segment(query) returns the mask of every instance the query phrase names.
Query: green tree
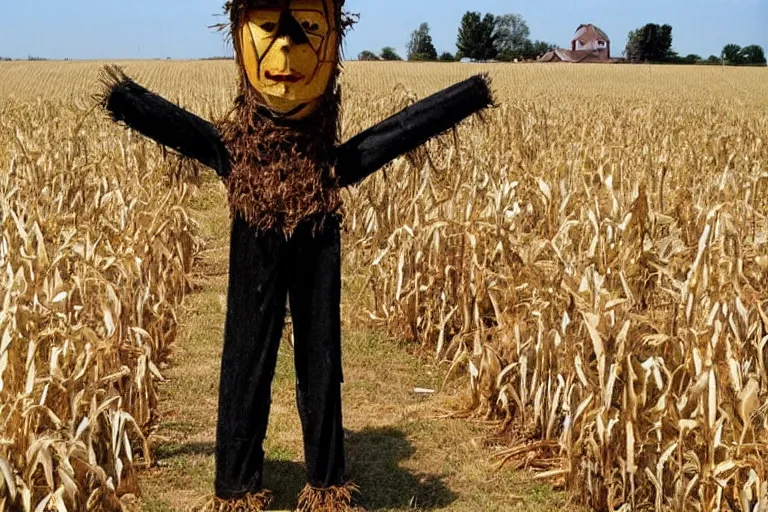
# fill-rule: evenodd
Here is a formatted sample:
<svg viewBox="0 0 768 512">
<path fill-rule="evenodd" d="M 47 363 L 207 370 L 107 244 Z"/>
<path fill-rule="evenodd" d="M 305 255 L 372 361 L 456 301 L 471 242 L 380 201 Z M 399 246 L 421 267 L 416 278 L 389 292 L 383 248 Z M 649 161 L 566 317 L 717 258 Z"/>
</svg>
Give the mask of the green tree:
<svg viewBox="0 0 768 512">
<path fill-rule="evenodd" d="M 703 60 L 702 57 L 696 54 L 690 54 L 682 58 L 682 62 L 686 64 L 696 64 Z"/>
<path fill-rule="evenodd" d="M 464 13 L 457 37 L 458 58 L 469 58 L 475 60 L 488 60 L 496 58 L 498 51 L 495 45 L 496 35 L 496 18 L 491 14 L 486 14 L 483 18 L 479 12 L 468 12 Z"/>
<path fill-rule="evenodd" d="M 627 43 L 624 51 L 624 55 L 626 59 L 632 62 L 639 62 L 642 49 L 641 39 L 639 29 L 630 31 L 627 37 Z"/>
<path fill-rule="evenodd" d="M 741 51 L 742 58 L 744 63 L 750 65 L 767 65 L 766 56 L 764 50 L 761 46 L 757 45 L 751 45 L 744 47 Z"/>
<path fill-rule="evenodd" d="M 524 54 L 527 49 L 530 50 L 530 30 L 524 19 L 519 14 L 506 14 L 495 18 L 494 40 L 494 44 L 499 60 L 509 61 L 518 58 L 524 58 Z"/>
<path fill-rule="evenodd" d="M 661 25 L 650 23 L 642 27 L 629 33 L 628 40 L 625 50 L 625 54 L 628 59 L 633 62 L 649 61 L 652 62 L 666 62 L 675 60 L 676 54 L 671 50 L 673 38 L 672 37 L 672 27 L 667 24 Z"/>
<path fill-rule="evenodd" d="M 723 49 L 721 54 L 721 58 L 724 64 L 731 65 L 740 65 L 744 64 L 744 56 L 742 52 L 742 47 L 736 44 L 727 44 Z"/>
<path fill-rule="evenodd" d="M 381 59 L 388 61 L 401 61 L 402 57 L 398 54 L 394 48 L 390 46 L 382 48 L 380 55 Z"/>
<path fill-rule="evenodd" d="M 422 23 L 418 29 L 412 32 L 410 39 L 406 46 L 408 60 L 426 60 L 433 61 L 438 59 L 437 51 L 433 43 L 428 23 Z"/>
<path fill-rule="evenodd" d="M 672 33 L 673 29 L 671 25 L 667 24 L 659 26 L 659 30 L 657 33 L 656 46 L 654 46 L 654 52 L 653 57 L 661 62 L 663 62 L 667 60 L 676 58 L 677 54 L 672 50 L 673 38 Z"/>
<path fill-rule="evenodd" d="M 548 52 L 556 48 L 556 45 L 544 41 L 536 40 L 525 45 L 525 50 L 522 56 L 522 58 L 530 60 L 538 59 L 539 58 Z"/>
<path fill-rule="evenodd" d="M 705 62 L 708 64 L 713 65 L 721 65 L 722 61 L 720 57 L 714 55 L 710 55 Z"/>
<path fill-rule="evenodd" d="M 374 61 L 379 60 L 379 57 L 374 53 L 368 50 L 363 50 L 358 56 L 358 60 L 363 61 Z"/>
<path fill-rule="evenodd" d="M 456 60 L 455 56 L 449 52 L 444 52 L 439 56 L 439 60 L 443 62 L 452 62 Z"/>
</svg>

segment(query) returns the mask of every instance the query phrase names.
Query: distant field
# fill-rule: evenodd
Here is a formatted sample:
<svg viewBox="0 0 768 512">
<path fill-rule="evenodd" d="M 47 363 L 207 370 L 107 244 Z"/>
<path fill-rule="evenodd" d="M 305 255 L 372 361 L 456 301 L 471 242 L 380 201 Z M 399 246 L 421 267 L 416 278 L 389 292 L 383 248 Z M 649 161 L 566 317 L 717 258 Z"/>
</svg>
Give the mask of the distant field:
<svg viewBox="0 0 768 512">
<path fill-rule="evenodd" d="M 521 101 L 548 98 L 552 105 L 566 107 L 571 101 L 587 101 L 586 107 L 590 107 L 593 101 L 684 101 L 698 105 L 747 106 L 766 107 L 765 78 L 768 70 L 761 68 L 734 68 L 714 66 L 660 66 L 525 64 L 367 63 L 349 61 L 345 66 L 343 82 L 350 111 L 354 111 L 357 105 L 354 101 L 362 95 L 369 101 L 391 93 L 396 86 L 403 85 L 419 96 L 433 92 L 456 81 L 480 72 L 488 72 L 494 80 L 500 99 Z M 234 89 L 235 68 L 232 61 L 121 61 L 89 62 L 69 61 L 65 62 L 0 62 L 0 94 L 2 98 L 67 100 L 88 98 L 96 83 L 99 70 L 103 65 L 116 63 L 124 67 L 130 75 L 163 94 L 184 99 L 203 98 L 217 106 L 219 101 L 228 102 Z"/>
<path fill-rule="evenodd" d="M 755 68 L 534 64 L 347 63 L 342 77 L 345 139 L 419 98 L 478 72 L 490 74 L 499 107 L 401 160 L 346 196 L 346 258 L 369 282 L 366 317 L 372 327 L 408 341 L 449 364 L 471 393 L 467 414 L 487 418 L 506 428 L 489 455 L 513 468 L 538 470 L 598 511 L 647 506 L 656 510 L 725 510 L 739 503 L 741 511 L 768 504 L 768 417 L 764 405 L 768 399 L 768 70 Z M 108 495 L 107 477 L 130 477 L 130 454 L 139 454 L 156 406 L 153 375 L 175 333 L 174 315 L 198 241 L 194 224 L 184 215 L 189 193 L 179 181 L 166 184 L 168 167 L 159 150 L 113 126 L 99 114 L 88 114 L 102 64 L 95 62 L 1 62 L 0 67 L 0 269 L 0 293 L 15 309 L 0 313 L 0 408 L 0 455 L 0 469 L 13 468 L 16 492 L 0 484 L 0 503 L 21 503 L 25 487 L 35 504 L 50 492 L 71 506 L 75 487 Z M 137 81 L 207 117 L 225 115 L 236 88 L 232 62 L 120 62 Z M 79 459 L 104 469 L 103 479 L 85 479 L 77 463 L 58 465 L 66 474 L 47 472 L 45 461 Z M 98 446 L 92 459 L 75 434 L 84 417 L 103 428 L 84 427 L 89 443 Z M 89 405 L 120 395 L 120 403 L 97 413 Z M 135 267 L 135 251 L 142 251 L 143 264 Z M 119 409 L 139 417 L 134 425 Z"/>
</svg>

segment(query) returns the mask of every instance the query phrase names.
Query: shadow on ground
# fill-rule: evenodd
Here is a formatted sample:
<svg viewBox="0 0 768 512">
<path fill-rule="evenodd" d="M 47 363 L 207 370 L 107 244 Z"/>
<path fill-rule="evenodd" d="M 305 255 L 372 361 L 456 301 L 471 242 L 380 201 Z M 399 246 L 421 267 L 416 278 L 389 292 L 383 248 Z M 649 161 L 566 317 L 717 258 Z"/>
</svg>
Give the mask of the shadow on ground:
<svg viewBox="0 0 768 512">
<path fill-rule="evenodd" d="M 401 463 L 410 458 L 415 452 L 405 433 L 394 428 L 378 428 L 346 433 L 347 475 L 360 487 L 362 504 L 370 511 L 397 509 L 431 510 L 445 507 L 456 501 L 457 496 L 451 492 L 443 481 L 444 476 L 439 475 L 414 473 L 402 467 Z M 306 482 L 304 465 L 292 462 L 267 460 L 265 464 L 264 485 L 275 492 L 274 509 L 291 509 L 295 506 L 297 497 Z"/>
<path fill-rule="evenodd" d="M 415 450 L 404 432 L 392 427 L 369 429 L 349 433 L 346 440 L 346 447 L 349 477 L 360 486 L 363 497 L 363 504 L 371 511 L 386 509 L 405 509 L 430 510 L 444 508 L 456 501 L 457 497 L 442 480 L 448 475 L 441 475 L 411 472 L 400 465 L 414 455 Z"/>
<path fill-rule="evenodd" d="M 456 501 L 457 497 L 443 482 L 444 475 L 414 473 L 402 467 L 401 463 L 409 459 L 415 452 L 405 433 L 395 428 L 378 428 L 346 433 L 347 471 L 349 478 L 361 488 L 362 504 L 370 511 L 393 509 L 433 510 L 443 508 Z M 276 460 L 266 460 L 264 471 L 264 486 L 274 491 L 275 501 L 271 508 L 277 510 L 294 509 L 298 495 L 306 483 L 304 465 L 296 462 Z M 214 456 L 215 448 L 214 443 L 190 443 L 168 445 L 158 448 L 157 455 L 159 460 L 192 455 Z"/>
</svg>

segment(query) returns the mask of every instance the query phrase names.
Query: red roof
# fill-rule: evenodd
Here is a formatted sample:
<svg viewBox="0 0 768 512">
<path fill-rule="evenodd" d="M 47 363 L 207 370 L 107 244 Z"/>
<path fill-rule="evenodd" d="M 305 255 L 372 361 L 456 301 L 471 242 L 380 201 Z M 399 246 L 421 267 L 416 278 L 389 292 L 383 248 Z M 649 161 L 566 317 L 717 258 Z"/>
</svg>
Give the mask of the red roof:
<svg viewBox="0 0 768 512">
<path fill-rule="evenodd" d="M 578 28 L 574 36 L 573 41 L 578 41 L 584 44 L 594 41 L 603 41 L 610 42 L 610 40 L 604 31 L 592 24 L 581 24 Z"/>
</svg>

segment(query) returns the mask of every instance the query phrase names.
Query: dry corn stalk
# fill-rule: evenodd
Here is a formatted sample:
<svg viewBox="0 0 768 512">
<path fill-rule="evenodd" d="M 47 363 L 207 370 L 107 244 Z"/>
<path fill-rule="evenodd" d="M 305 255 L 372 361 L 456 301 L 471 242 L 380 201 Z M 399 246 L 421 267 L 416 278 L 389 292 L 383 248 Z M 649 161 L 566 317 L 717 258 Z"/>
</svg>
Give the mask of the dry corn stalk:
<svg viewBox="0 0 768 512">
<path fill-rule="evenodd" d="M 0 510 L 121 511 L 120 497 L 139 495 L 135 470 L 152 460 L 146 436 L 156 420 L 156 382 L 163 379 L 157 365 L 166 359 L 176 331 L 176 309 L 188 288 L 187 275 L 200 242 L 194 224 L 185 209 L 190 193 L 186 185 L 169 182 L 157 151 L 93 117 L 81 123 L 82 111 L 46 102 L 34 108 L 12 102 L 0 103 L 0 301 Z"/>
<path fill-rule="evenodd" d="M 538 100 L 510 100 L 484 124 L 474 122 L 430 145 L 430 158 L 402 159 L 349 194 L 346 202 L 352 231 L 348 252 L 353 261 L 371 263 L 370 284 L 374 296 L 369 317 L 397 337 L 413 340 L 465 371 L 475 414 L 500 420 L 512 434 L 509 448 L 495 454 L 502 463 L 543 471 L 544 477 L 564 477 L 569 487 L 597 510 L 751 510 L 768 505 L 768 428 L 765 350 L 768 339 L 768 199 L 762 167 L 768 160 L 768 150 L 762 139 L 768 131 L 765 109 L 744 113 L 738 106 L 714 111 L 704 98 L 687 103 L 672 98 L 649 100 L 641 106 L 628 99 L 605 103 L 594 97 L 579 104 L 570 99 L 557 106 Z"/>
<path fill-rule="evenodd" d="M 497 453 L 500 463 L 541 471 L 540 476 L 562 478 L 598 509 L 750 510 L 767 508 L 764 460 L 767 382 L 765 372 L 768 247 L 767 89 L 762 70 L 695 67 L 393 64 L 349 62 L 343 75 L 345 134 L 354 134 L 409 102 L 479 71 L 490 71 L 502 108 L 485 124 L 471 123 L 396 164 L 347 195 L 347 268 L 369 279 L 374 293 L 370 311 L 377 324 L 417 342 L 463 370 L 477 414 L 504 421 L 509 447 Z M 64 168 L 87 169 L 73 177 L 115 174 L 126 198 L 141 198 L 135 207 L 151 211 L 164 188 L 156 185 L 156 150 L 107 125 L 86 125 L 82 134 L 71 109 L 35 100 L 41 96 L 75 104 L 95 82 L 100 64 L 69 62 L 23 67 L 18 63 L 0 63 L 0 98 L 15 96 L 26 101 L 0 104 L 0 120 L 12 129 L 23 115 L 22 134 L 49 155 L 76 155 Z M 236 71 L 231 62 L 131 62 L 129 71 L 147 85 L 209 117 L 230 105 Z M 0 170 L 23 164 L 27 176 L 35 175 L 12 131 L 0 129 Z M 93 474 L 94 506 L 115 506 L 106 482 L 115 469 Z M 25 379 L 27 345 L 14 345 L 14 379 Z M 0 418 L 21 406 L 2 395 Z M 48 214 L 43 233 L 51 238 L 60 219 Z M 0 453 L 8 455 L 8 434 L 0 432 Z M 14 469 L 0 456 L 0 475 L 13 474 Z M 172 338 L 172 321 L 165 336 L 151 335 L 159 345 Z M 102 412 L 102 423 L 112 424 L 116 412 Z M 0 482 L 0 499 L 8 501 L 4 475 Z M 29 177 L 26 193 L 43 189 Z M 62 228 L 88 223 L 64 218 Z M 146 192 L 137 192 L 137 181 L 153 184 Z M 17 271 L 20 248 L 10 245 Z M 45 480 L 44 455 L 36 477 Z M 15 485 L 14 495 L 23 501 L 23 486 Z M 79 244 L 87 245 L 84 231 L 77 231 Z M 393 97 L 390 93 L 397 82 L 406 82 Z M 142 168 L 141 180 L 127 179 Z M 115 288 L 121 302 L 126 289 Z"/>
</svg>

